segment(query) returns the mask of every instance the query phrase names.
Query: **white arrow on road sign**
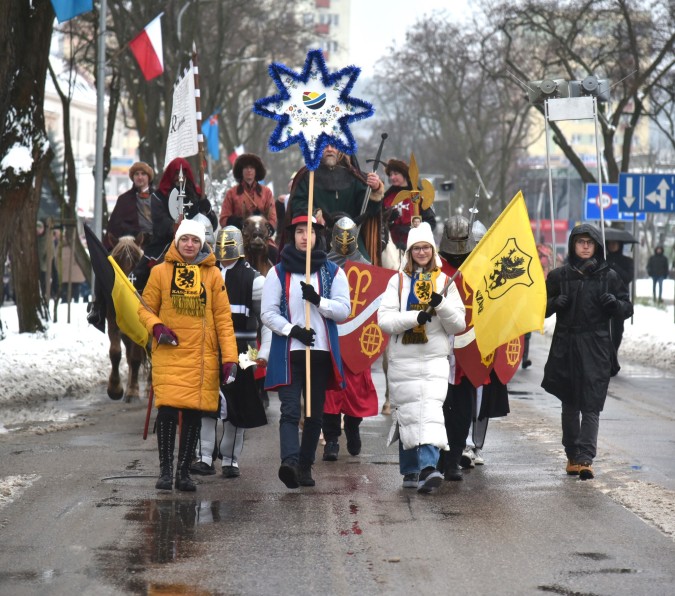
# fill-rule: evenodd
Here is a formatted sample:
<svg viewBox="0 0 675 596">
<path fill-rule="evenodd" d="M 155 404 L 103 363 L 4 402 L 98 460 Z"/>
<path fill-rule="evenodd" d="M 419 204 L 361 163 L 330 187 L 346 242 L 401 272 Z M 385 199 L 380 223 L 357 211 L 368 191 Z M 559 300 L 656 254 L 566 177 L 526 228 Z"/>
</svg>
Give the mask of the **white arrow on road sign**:
<svg viewBox="0 0 675 596">
<path fill-rule="evenodd" d="M 636 198 L 633 193 L 633 178 L 626 178 L 626 195 L 624 198 L 625 203 L 629 209 L 631 208 L 633 203 L 635 202 Z"/>
<path fill-rule="evenodd" d="M 662 179 L 657 186 L 658 192 L 652 192 L 646 195 L 645 199 L 656 205 L 659 204 L 660 209 L 665 211 L 667 202 L 667 193 L 670 188 L 666 180 Z"/>
</svg>

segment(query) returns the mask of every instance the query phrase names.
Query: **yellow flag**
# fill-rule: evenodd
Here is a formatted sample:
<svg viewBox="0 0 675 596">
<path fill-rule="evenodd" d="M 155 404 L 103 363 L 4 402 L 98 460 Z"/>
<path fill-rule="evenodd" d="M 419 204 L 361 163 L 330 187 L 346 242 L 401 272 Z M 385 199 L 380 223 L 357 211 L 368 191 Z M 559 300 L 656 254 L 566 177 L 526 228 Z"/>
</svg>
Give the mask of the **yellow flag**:
<svg viewBox="0 0 675 596">
<path fill-rule="evenodd" d="M 528 332 L 543 329 L 547 296 L 544 275 L 538 255 L 522 190 L 520 190 L 459 268 L 465 281 L 473 289 L 473 320 L 477 346 L 482 356 L 486 357 L 498 347 Z"/>
<path fill-rule="evenodd" d="M 121 331 L 133 341 L 142 347 L 146 347 L 149 337 L 149 333 L 141 322 L 138 313 L 138 306 L 140 301 L 133 285 L 111 256 L 108 256 L 108 260 L 111 264 L 114 272 L 114 283 L 112 289 L 112 298 L 115 309 L 117 325 Z"/>
</svg>

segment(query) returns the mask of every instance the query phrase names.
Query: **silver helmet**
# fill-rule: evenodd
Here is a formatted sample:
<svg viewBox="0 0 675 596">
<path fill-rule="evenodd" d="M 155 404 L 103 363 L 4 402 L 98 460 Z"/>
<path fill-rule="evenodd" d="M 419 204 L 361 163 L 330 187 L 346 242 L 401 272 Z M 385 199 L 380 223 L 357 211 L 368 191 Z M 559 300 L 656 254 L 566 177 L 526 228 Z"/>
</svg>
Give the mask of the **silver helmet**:
<svg viewBox="0 0 675 596">
<path fill-rule="evenodd" d="M 475 220 L 472 227 L 472 234 L 474 242 L 474 246 L 477 245 L 486 233 L 487 231 L 486 227 L 478 220 Z"/>
<path fill-rule="evenodd" d="M 471 237 L 469 220 L 461 215 L 454 215 L 447 219 L 445 223 L 439 247 L 440 254 L 457 255 L 462 255 L 469 254 L 473 248 L 474 244 L 472 237 Z"/>
<path fill-rule="evenodd" d="M 227 226 L 218 231 L 215 249 L 215 257 L 220 261 L 237 259 L 244 257 L 244 252 L 242 232 L 236 226 Z"/>
<path fill-rule="evenodd" d="M 358 230 L 356 225 L 353 220 L 348 217 L 341 217 L 333 226 L 331 241 L 331 249 L 336 253 L 345 256 L 353 254 L 358 250 L 357 241 Z"/>
<path fill-rule="evenodd" d="M 192 219 L 193 221 L 197 221 L 204 225 L 205 231 L 205 242 L 211 247 L 213 247 L 215 241 L 213 229 L 211 222 L 208 217 L 201 213 L 197 213 Z"/>
</svg>

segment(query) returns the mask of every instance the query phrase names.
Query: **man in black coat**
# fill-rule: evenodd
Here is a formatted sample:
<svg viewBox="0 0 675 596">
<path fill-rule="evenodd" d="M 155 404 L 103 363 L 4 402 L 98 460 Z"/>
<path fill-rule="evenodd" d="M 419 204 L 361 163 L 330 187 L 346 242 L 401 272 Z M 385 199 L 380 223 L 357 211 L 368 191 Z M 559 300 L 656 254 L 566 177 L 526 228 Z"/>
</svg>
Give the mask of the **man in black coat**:
<svg viewBox="0 0 675 596">
<path fill-rule="evenodd" d="M 568 459 L 566 470 L 569 475 L 577 475 L 584 480 L 594 478 L 592 463 L 596 455 L 599 416 L 604 406 L 610 378 L 618 372 L 619 368 L 615 349 L 611 341 L 609 327 L 612 316 L 623 319 L 632 316 L 633 308 L 625 285 L 618 274 L 606 263 L 600 230 L 589 224 L 581 224 L 572 230 L 569 240 L 569 263 L 550 271 L 546 281 L 547 293 L 546 317 L 556 313 L 556 324 L 542 383 L 543 388 L 560 399 L 562 403 L 562 442 Z"/>
<path fill-rule="evenodd" d="M 634 278 L 634 259 L 623 254 L 624 244 L 623 242 L 608 240 L 606 244 L 607 251 L 606 256 L 607 263 L 619 276 L 628 289 Z M 611 331 L 612 341 L 618 353 L 624 331 L 624 319 L 621 317 L 613 317 L 611 320 Z"/>
<path fill-rule="evenodd" d="M 647 265 L 647 272 L 653 281 L 653 299 L 655 303 L 657 300 L 657 285 L 658 287 L 658 302 L 662 304 L 662 293 L 663 281 L 667 278 L 669 269 L 668 261 L 666 257 L 662 246 L 656 246 L 654 253 L 649 259 Z"/>
</svg>

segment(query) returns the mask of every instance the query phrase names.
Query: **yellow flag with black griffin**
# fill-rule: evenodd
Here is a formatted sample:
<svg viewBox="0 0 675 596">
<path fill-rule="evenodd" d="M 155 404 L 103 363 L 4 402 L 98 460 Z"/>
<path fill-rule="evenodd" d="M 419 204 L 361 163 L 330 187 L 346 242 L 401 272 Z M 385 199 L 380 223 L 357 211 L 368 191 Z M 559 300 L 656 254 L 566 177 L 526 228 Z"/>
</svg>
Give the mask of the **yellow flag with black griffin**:
<svg viewBox="0 0 675 596">
<path fill-rule="evenodd" d="M 473 289 L 473 322 L 478 349 L 483 357 L 489 355 L 498 347 L 528 332 L 543 329 L 547 296 L 544 275 L 538 255 L 524 198 L 520 190 L 459 268 L 465 281 Z"/>
</svg>

